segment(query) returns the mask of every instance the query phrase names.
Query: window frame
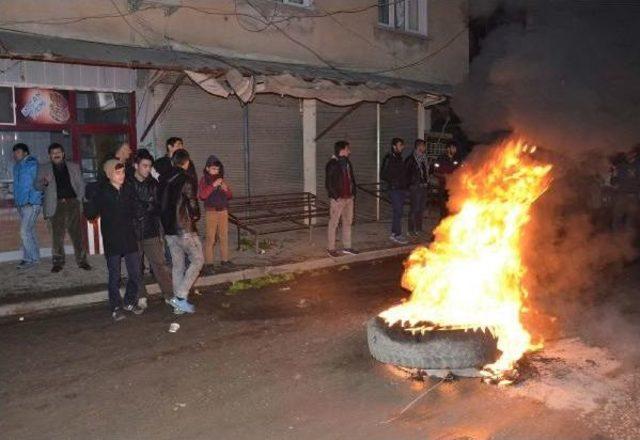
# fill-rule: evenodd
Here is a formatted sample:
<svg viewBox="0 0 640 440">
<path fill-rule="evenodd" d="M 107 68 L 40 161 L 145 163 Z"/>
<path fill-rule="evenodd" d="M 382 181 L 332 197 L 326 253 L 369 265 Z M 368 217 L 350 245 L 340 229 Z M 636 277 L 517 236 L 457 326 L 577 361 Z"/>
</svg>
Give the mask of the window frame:
<svg viewBox="0 0 640 440">
<path fill-rule="evenodd" d="M 411 0 L 379 0 L 378 5 L 378 14 L 377 25 L 392 31 L 424 37 L 428 36 L 428 0 L 412 0 L 418 2 L 418 31 L 408 28 L 410 20 L 407 19 L 406 10 L 407 12 L 406 3 Z M 396 15 L 395 17 L 396 5 L 399 1 L 405 3 L 405 18 L 403 27 L 396 26 Z M 385 3 L 388 8 L 387 23 L 380 21 L 380 6 Z"/>
</svg>

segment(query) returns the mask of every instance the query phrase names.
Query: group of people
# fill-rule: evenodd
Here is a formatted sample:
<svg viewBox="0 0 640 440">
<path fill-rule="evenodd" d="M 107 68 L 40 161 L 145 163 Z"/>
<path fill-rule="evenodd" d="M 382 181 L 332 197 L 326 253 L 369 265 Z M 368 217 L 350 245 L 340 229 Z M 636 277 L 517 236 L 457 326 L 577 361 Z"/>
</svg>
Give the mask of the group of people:
<svg viewBox="0 0 640 440">
<path fill-rule="evenodd" d="M 35 225 L 41 209 L 49 223 L 53 241 L 53 273 L 61 272 L 64 264 L 64 236 L 68 233 L 74 246 L 76 261 L 81 269 L 90 270 L 82 238 L 81 215 L 92 221 L 99 219 L 108 272 L 108 293 L 112 318 L 116 321 L 123 319 L 126 312 L 142 314 L 147 306 L 146 287 L 142 279 L 145 257 L 165 299 L 176 314 L 194 313 L 195 308 L 188 300 L 189 292 L 205 264 L 213 265 L 215 245 L 219 243 L 222 265 L 229 265 L 228 242 L 228 203 L 233 194 L 224 178 L 224 166 L 216 156 L 209 156 L 199 182 L 194 165 L 180 138 L 172 137 L 166 141 L 166 156 L 155 160 L 147 149 L 139 149 L 134 156 L 128 143 L 120 144 L 103 162 L 97 181 L 85 186 L 78 164 L 66 160 L 63 147 L 55 143 L 49 147 L 50 162 L 41 165 L 29 152 L 28 146 L 22 143 L 14 145 L 14 198 L 21 220 L 21 235 L 23 243 L 23 259 L 17 268 L 25 269 L 39 263 L 39 249 Z M 201 219 L 200 201 L 205 206 L 206 237 L 204 249 L 197 232 L 197 222 Z M 127 279 L 124 298 L 120 294 L 122 260 L 126 265 Z"/>
<path fill-rule="evenodd" d="M 402 224 L 405 203 L 408 197 L 410 204 L 408 219 L 408 236 L 416 237 L 423 233 L 423 220 L 426 207 L 431 176 L 434 175 L 443 180 L 445 175 L 454 171 L 460 163 L 455 145 L 450 145 L 444 154 L 435 161 L 428 160 L 426 142 L 422 139 L 415 140 L 413 151 L 407 155 L 403 154 L 405 143 L 402 138 L 392 138 L 391 149 L 385 156 L 382 162 L 380 176 L 386 187 L 392 207 L 391 240 L 399 244 L 407 244 L 408 242 L 402 233 Z M 334 146 L 334 154 L 327 164 L 325 171 L 325 185 L 330 202 L 330 217 L 328 225 L 328 254 L 334 258 L 344 254 L 354 254 L 359 253 L 352 248 L 351 235 L 351 225 L 353 220 L 354 200 L 356 189 L 356 183 L 352 164 L 349 158 L 351 153 L 349 141 L 337 141 Z M 336 250 L 336 232 L 340 223 L 342 227 L 342 250 Z"/>
</svg>

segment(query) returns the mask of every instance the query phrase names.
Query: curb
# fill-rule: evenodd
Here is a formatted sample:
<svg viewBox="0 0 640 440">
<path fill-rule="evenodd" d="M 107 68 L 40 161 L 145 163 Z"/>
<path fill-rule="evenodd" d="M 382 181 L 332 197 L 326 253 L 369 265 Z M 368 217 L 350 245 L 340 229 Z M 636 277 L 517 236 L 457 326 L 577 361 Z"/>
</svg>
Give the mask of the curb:
<svg viewBox="0 0 640 440">
<path fill-rule="evenodd" d="M 412 245 L 364 252 L 357 255 L 348 255 L 335 258 L 327 257 L 306 261 L 275 266 L 254 267 L 237 271 L 201 277 L 195 282 L 195 287 L 203 287 L 249 279 L 259 278 L 265 276 L 314 270 L 351 263 L 355 263 L 396 256 L 408 253 L 414 249 L 417 245 Z M 61 310 L 76 307 L 87 306 L 106 302 L 108 297 L 106 289 L 100 291 L 68 296 L 0 305 L 0 318 Z M 148 294 L 153 296 L 160 293 L 158 283 L 147 285 Z"/>
</svg>

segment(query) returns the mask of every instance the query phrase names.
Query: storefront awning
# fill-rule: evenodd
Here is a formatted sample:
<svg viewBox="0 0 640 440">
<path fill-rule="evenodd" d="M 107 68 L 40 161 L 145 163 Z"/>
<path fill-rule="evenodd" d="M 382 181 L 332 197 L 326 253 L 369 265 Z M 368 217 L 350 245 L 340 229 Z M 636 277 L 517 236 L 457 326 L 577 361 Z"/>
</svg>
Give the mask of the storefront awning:
<svg viewBox="0 0 640 440">
<path fill-rule="evenodd" d="M 257 93 L 273 93 L 301 98 L 315 98 L 334 105 L 351 105 L 360 101 L 384 102 L 393 97 L 406 96 L 429 105 L 442 101 L 452 91 L 450 86 L 389 77 L 370 73 L 325 67 L 235 58 L 194 51 L 180 51 L 169 48 L 150 48 L 118 45 L 60 38 L 44 37 L 36 34 L 2 31 L 0 35 L 0 58 L 106 66 L 187 72 L 192 80 L 210 93 L 225 97 L 233 93 L 244 102 L 250 102 Z"/>
</svg>

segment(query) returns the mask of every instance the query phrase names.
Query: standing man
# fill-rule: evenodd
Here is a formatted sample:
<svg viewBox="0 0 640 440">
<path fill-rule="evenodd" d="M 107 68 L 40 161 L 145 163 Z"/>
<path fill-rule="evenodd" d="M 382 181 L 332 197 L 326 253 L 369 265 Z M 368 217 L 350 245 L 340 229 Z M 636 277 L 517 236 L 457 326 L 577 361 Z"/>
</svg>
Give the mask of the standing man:
<svg viewBox="0 0 640 440">
<path fill-rule="evenodd" d="M 384 157 L 380 173 L 381 179 L 387 183 L 393 211 L 391 233 L 390 239 L 396 243 L 401 244 L 408 244 L 407 240 L 402 237 L 402 220 L 404 203 L 407 196 L 407 175 L 402 153 L 405 146 L 403 139 L 399 138 L 393 138 L 390 152 Z"/>
<path fill-rule="evenodd" d="M 166 168 L 167 165 L 171 164 L 171 160 L 173 156 L 177 151 L 185 149 L 184 144 L 182 138 L 176 137 L 169 137 L 166 142 L 166 154 L 164 157 L 157 160 L 155 164 L 159 164 L 160 168 Z M 191 176 L 197 181 L 197 173 L 193 161 L 189 158 L 189 166 L 187 170 L 187 174 Z"/>
<path fill-rule="evenodd" d="M 124 258 L 128 277 L 124 299 L 124 310 L 140 315 L 144 310 L 137 305 L 140 276 L 140 260 L 137 247 L 137 240 L 134 227 L 135 207 L 131 188 L 125 184 L 125 166 L 116 159 L 110 159 L 104 163 L 103 170 L 107 180 L 100 183 L 95 196 L 91 197 L 91 202 L 87 210 L 87 217 L 91 219 L 100 216 L 100 225 L 104 246 L 104 253 L 107 261 L 108 275 L 108 295 L 113 321 L 120 321 L 125 317 L 122 311 L 123 307 L 123 301 L 120 295 L 121 271 L 121 263 Z"/>
<path fill-rule="evenodd" d="M 36 188 L 44 192 L 43 215 L 48 220 L 52 237 L 52 260 L 53 266 L 50 272 L 57 273 L 63 269 L 65 262 L 64 237 L 68 233 L 73 245 L 76 262 L 79 268 L 86 270 L 91 270 L 91 266 L 87 262 L 87 253 L 83 243 L 81 218 L 82 206 L 85 194 L 85 185 L 80 168 L 76 163 L 66 161 L 64 147 L 58 143 L 52 143 L 48 148 L 50 162 L 39 166 Z"/>
<path fill-rule="evenodd" d="M 171 160 L 174 166 L 172 174 L 166 181 L 166 187 L 163 192 L 161 202 L 161 219 L 172 260 L 172 276 L 174 296 L 169 303 L 178 312 L 195 313 L 195 307 L 187 301 L 189 290 L 199 275 L 204 262 L 202 245 L 195 226 L 200 217 L 200 210 L 197 197 L 197 190 L 198 182 L 188 172 L 190 160 L 188 152 L 182 149 L 174 153 Z M 189 256 L 189 264 L 185 271 L 185 256 Z"/>
<path fill-rule="evenodd" d="M 40 251 L 35 226 L 42 207 L 42 194 L 35 186 L 38 170 L 38 162 L 36 158 L 30 155 L 28 146 L 22 142 L 13 146 L 13 157 L 15 163 L 13 167 L 13 184 L 14 202 L 20 218 L 20 234 L 22 242 L 23 258 L 16 268 L 21 269 L 30 268 L 38 263 L 40 259 Z"/>
<path fill-rule="evenodd" d="M 354 205 L 354 199 L 356 191 L 356 184 L 352 165 L 349 159 L 350 151 L 350 144 L 346 141 L 337 141 L 334 146 L 334 154 L 326 165 L 325 180 L 325 185 L 330 201 L 330 218 L 328 226 L 328 254 L 332 257 L 339 257 L 342 253 L 354 255 L 359 253 L 352 248 L 351 237 L 351 227 L 353 219 Z M 343 252 L 336 251 L 336 233 L 339 223 L 341 223 Z"/>
<path fill-rule="evenodd" d="M 170 270 L 166 263 L 164 255 L 164 245 L 160 231 L 160 208 L 158 196 L 158 182 L 150 175 L 153 164 L 153 158 L 147 149 L 139 149 L 136 154 L 134 165 L 135 171 L 133 177 L 127 177 L 127 182 L 133 191 L 136 216 L 134 224 L 140 257 L 140 277 L 138 293 L 138 305 L 145 310 L 147 306 L 147 291 L 143 279 L 143 261 L 145 254 L 149 262 L 150 267 L 159 285 L 165 300 L 169 301 L 173 295 L 172 283 Z"/>
<path fill-rule="evenodd" d="M 429 167 L 426 154 L 426 142 L 422 139 L 416 139 L 413 154 L 406 159 L 406 166 L 409 186 L 410 206 L 410 210 L 408 220 L 408 234 L 411 236 L 416 236 L 422 232 L 422 225 L 427 198 L 428 191 Z"/>
</svg>

